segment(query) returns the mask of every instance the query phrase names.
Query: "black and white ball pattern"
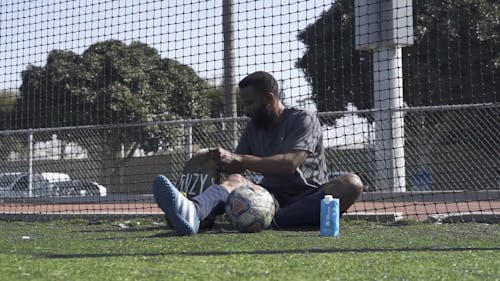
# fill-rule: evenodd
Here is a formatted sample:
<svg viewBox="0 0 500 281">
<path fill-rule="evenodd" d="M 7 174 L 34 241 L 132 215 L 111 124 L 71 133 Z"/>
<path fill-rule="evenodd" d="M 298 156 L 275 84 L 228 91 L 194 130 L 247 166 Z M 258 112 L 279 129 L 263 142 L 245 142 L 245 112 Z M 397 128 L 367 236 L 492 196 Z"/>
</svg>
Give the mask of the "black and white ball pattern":
<svg viewBox="0 0 500 281">
<path fill-rule="evenodd" d="M 269 227 L 275 212 L 275 206 L 274 201 L 270 193 L 264 188 L 257 186 L 255 189 L 249 186 L 241 186 L 234 190 L 229 196 L 225 204 L 226 217 L 232 226 L 240 232 L 258 232 Z"/>
</svg>

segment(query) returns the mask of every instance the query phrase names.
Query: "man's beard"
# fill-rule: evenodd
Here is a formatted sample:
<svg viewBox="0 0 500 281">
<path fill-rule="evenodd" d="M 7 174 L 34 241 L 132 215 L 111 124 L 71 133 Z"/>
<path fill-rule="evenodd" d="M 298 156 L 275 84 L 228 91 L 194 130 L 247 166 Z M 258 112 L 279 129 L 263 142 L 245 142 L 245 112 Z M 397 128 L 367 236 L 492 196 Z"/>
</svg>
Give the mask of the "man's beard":
<svg viewBox="0 0 500 281">
<path fill-rule="evenodd" d="M 267 106 L 263 106 L 252 116 L 248 116 L 250 117 L 252 122 L 256 128 L 261 129 L 268 129 L 274 122 L 278 117 L 276 113 L 270 108 L 265 107 Z"/>
</svg>

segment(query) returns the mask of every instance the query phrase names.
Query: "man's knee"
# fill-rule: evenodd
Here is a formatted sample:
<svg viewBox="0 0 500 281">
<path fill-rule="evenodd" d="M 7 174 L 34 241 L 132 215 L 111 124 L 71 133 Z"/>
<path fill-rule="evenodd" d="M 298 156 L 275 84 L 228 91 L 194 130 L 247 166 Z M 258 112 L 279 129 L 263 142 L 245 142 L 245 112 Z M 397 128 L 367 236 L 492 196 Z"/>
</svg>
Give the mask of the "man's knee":
<svg viewBox="0 0 500 281">
<path fill-rule="evenodd" d="M 246 182 L 246 178 L 239 174 L 232 174 L 228 176 L 224 179 L 225 182 L 229 182 L 242 183 Z"/>
<path fill-rule="evenodd" d="M 360 177 L 357 175 L 353 173 L 349 173 L 349 174 L 336 178 L 332 183 L 335 185 L 341 185 L 344 189 L 347 188 L 354 198 L 358 198 L 362 193 L 363 191 L 364 185 Z"/>
<path fill-rule="evenodd" d="M 239 187 L 239 186 L 246 185 L 248 180 L 246 178 L 239 174 L 231 174 L 224 179 L 220 185 L 230 192 L 235 189 Z"/>
<path fill-rule="evenodd" d="M 351 173 L 345 176 L 345 180 L 347 185 L 352 187 L 357 196 L 356 197 L 360 195 L 363 191 L 364 185 L 360 177 L 357 175 L 353 173 Z"/>
</svg>

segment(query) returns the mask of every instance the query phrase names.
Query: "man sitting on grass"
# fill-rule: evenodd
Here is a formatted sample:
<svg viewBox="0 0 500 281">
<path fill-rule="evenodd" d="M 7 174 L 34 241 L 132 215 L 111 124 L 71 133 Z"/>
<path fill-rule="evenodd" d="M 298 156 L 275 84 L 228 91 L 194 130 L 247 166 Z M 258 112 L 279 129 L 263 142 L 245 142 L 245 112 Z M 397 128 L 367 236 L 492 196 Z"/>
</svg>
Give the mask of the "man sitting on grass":
<svg viewBox="0 0 500 281">
<path fill-rule="evenodd" d="M 348 174 L 338 177 L 327 183 L 327 171 L 322 140 L 321 124 L 316 116 L 308 112 L 293 108 L 285 108 L 280 101 L 277 83 L 273 76 L 265 72 L 254 72 L 239 82 L 240 95 L 245 113 L 251 120 L 247 126 L 234 153 L 221 148 L 210 151 L 211 157 L 220 163 L 228 177 L 219 184 L 212 185 L 190 200 L 180 193 L 177 189 L 166 177 L 161 175 L 156 177 L 153 184 L 153 191 L 156 202 L 166 215 L 169 223 L 179 235 L 190 235 L 198 232 L 201 220 L 224 213 L 226 200 L 230 192 L 242 185 L 252 186 L 257 185 L 240 174 L 247 170 L 262 174 L 263 179 L 260 185 L 272 193 L 279 205 L 274 217 L 273 226 L 277 228 L 306 225 L 319 225 L 320 215 L 320 201 L 326 193 L 340 199 L 340 209 L 343 214 L 354 202 L 362 192 L 363 183 L 356 174 Z"/>
</svg>

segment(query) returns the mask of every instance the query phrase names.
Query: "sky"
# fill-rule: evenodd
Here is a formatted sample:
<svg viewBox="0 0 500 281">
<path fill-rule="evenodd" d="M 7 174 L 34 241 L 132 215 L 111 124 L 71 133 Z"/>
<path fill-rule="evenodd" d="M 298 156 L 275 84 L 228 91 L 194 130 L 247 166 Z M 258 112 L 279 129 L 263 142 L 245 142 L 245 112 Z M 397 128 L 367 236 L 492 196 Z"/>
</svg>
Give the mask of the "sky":
<svg viewBox="0 0 500 281">
<path fill-rule="evenodd" d="M 140 41 L 157 49 L 162 57 L 177 60 L 193 68 L 201 77 L 214 81 L 219 81 L 223 72 L 222 1 L 195 0 L 191 1 L 149 1 L 129 0 L 123 1 L 99 0 L 25 1 L 0 1 L 0 89 L 14 90 L 19 88 L 22 70 L 29 64 L 42 66 L 46 63 L 47 54 L 53 49 L 72 50 L 79 55 L 93 43 L 111 39 L 117 39 L 125 42 Z M 297 38 L 297 33 L 313 22 L 332 5 L 332 0 L 284 1 L 235 1 L 234 14 L 236 71 L 235 83 L 246 75 L 257 70 L 263 70 L 271 73 L 282 83 L 287 105 L 298 105 L 297 101 L 309 97 L 310 88 L 299 69 L 295 68 L 294 63 L 305 53 L 305 47 Z M 314 105 L 305 107 L 314 111 Z"/>
</svg>

